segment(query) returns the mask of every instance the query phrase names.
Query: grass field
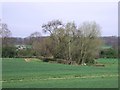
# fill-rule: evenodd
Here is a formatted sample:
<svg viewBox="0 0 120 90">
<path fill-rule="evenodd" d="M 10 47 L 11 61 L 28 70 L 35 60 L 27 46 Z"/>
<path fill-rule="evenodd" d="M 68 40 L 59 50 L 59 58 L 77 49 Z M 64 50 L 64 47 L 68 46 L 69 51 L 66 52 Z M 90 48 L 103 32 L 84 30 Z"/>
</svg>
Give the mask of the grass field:
<svg viewBox="0 0 120 90">
<path fill-rule="evenodd" d="M 2 74 L 3 75 L 2 80 L 3 78 L 2 82 L 3 88 L 117 88 L 118 86 L 118 60 L 116 59 L 98 59 L 97 61 L 106 65 L 105 66 L 105 67 L 86 66 L 81 66 L 67 65 L 51 63 L 46 63 L 36 59 L 31 60 L 33 61 L 26 62 L 24 59 L 20 58 L 4 58 L 2 61 L 2 65 L 3 69 Z"/>
</svg>

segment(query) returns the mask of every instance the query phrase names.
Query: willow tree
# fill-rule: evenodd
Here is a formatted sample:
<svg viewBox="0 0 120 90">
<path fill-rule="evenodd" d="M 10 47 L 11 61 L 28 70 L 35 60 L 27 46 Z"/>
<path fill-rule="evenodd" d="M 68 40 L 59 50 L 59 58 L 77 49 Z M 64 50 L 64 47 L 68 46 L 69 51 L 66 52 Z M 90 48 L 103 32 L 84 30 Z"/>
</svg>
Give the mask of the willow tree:
<svg viewBox="0 0 120 90">
<path fill-rule="evenodd" d="M 78 57 L 77 63 L 79 64 L 90 63 L 94 63 L 94 60 L 97 55 L 99 52 L 101 44 L 100 35 L 101 35 L 100 31 L 100 27 L 97 23 L 96 25 L 96 22 L 85 22 L 78 28 L 77 33 L 77 43 L 76 41 L 77 45 L 76 43 L 77 47 L 77 51 Z"/>
</svg>

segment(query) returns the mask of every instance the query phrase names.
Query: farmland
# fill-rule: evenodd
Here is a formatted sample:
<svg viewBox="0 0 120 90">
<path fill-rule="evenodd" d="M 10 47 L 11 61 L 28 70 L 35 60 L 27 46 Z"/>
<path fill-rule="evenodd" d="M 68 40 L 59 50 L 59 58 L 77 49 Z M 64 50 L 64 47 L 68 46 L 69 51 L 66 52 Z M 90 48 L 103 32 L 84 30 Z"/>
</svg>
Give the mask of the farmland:
<svg viewBox="0 0 120 90">
<path fill-rule="evenodd" d="M 3 88 L 117 88 L 118 86 L 118 60 L 116 59 L 99 59 L 96 61 L 105 65 L 105 67 L 87 66 L 68 65 L 62 64 L 50 63 L 42 62 L 41 60 L 35 59 L 31 59 L 31 61 L 27 62 L 22 58 L 3 58 L 2 63 L 2 69 L 3 67 L 2 76 L 2 82 Z"/>
</svg>

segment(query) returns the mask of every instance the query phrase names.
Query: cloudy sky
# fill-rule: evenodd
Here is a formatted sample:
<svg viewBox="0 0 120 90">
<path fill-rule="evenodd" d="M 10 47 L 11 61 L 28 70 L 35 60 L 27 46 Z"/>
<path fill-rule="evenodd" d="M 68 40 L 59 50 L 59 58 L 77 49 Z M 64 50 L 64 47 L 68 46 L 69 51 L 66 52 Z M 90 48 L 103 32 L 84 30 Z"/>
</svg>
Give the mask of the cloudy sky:
<svg viewBox="0 0 120 90">
<path fill-rule="evenodd" d="M 32 33 L 36 31 L 38 31 L 45 35 L 42 31 L 42 29 L 41 27 L 43 23 L 47 23 L 49 21 L 57 19 L 61 20 L 64 23 L 71 21 L 73 21 L 78 25 L 82 24 L 82 22 L 87 21 L 94 21 L 100 25 L 101 27 L 102 36 L 114 36 L 118 35 L 118 3 L 116 2 L 20 2 L 5 2 L 7 3 L 2 3 L 2 7 L 0 4 L 0 12 L 2 9 L 2 13 L 0 17 L 2 17 L 3 22 L 8 24 L 9 29 L 12 31 L 12 36 L 19 37 L 26 37 L 30 35 Z"/>
</svg>

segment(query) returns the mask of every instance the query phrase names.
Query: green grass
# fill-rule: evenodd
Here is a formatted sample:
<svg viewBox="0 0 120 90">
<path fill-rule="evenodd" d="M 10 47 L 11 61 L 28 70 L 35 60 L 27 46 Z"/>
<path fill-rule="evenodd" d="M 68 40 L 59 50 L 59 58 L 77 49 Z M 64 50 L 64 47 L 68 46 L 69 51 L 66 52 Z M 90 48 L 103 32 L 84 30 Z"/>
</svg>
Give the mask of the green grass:
<svg viewBox="0 0 120 90">
<path fill-rule="evenodd" d="M 105 67 L 86 66 L 81 66 L 67 65 L 51 63 L 46 63 L 41 61 L 35 60 L 29 62 L 25 62 L 25 60 L 20 58 L 5 58 L 2 60 L 3 72 L 2 70 L 3 78 L 3 88 L 117 88 L 118 86 L 118 60 L 116 59 L 100 59 L 96 60 L 100 63 L 106 64 L 105 65 Z"/>
</svg>

